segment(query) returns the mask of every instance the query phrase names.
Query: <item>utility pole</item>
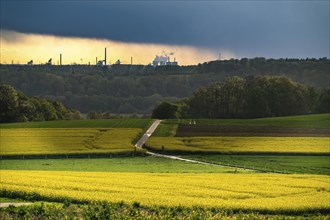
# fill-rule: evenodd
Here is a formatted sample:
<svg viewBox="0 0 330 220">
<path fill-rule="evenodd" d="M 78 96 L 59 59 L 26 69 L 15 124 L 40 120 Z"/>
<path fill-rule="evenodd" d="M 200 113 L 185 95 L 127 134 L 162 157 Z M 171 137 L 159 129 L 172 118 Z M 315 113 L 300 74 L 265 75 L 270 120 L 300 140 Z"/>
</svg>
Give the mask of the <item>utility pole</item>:
<svg viewBox="0 0 330 220">
<path fill-rule="evenodd" d="M 105 55 L 104 59 L 105 65 L 104 63 L 105 67 L 107 63 L 107 48 L 105 46 L 105 53 L 104 57 Z"/>
</svg>

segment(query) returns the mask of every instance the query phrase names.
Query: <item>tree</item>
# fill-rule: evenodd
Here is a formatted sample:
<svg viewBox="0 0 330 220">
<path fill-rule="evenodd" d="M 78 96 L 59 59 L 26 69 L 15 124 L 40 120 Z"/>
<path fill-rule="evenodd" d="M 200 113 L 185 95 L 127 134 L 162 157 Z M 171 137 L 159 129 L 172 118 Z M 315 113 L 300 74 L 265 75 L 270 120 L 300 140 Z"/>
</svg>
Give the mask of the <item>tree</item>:
<svg viewBox="0 0 330 220">
<path fill-rule="evenodd" d="M 258 76 L 245 78 L 239 77 L 229 77 L 223 82 L 217 82 L 205 88 L 198 89 L 191 98 L 185 101 L 186 106 L 180 109 L 180 115 L 187 116 L 194 118 L 252 118 L 269 117 L 305 114 L 311 113 L 315 105 L 315 100 L 317 95 L 313 89 L 293 81 L 290 78 L 281 76 Z M 324 104 L 328 98 L 324 98 Z"/>
<path fill-rule="evenodd" d="M 152 114 L 152 118 L 163 119 L 172 119 L 176 118 L 176 114 L 178 107 L 179 106 L 170 103 L 164 102 L 163 102 L 157 106 L 153 111 Z"/>
<path fill-rule="evenodd" d="M 63 104 L 57 101 L 51 101 L 43 98 L 37 97 L 33 97 L 29 98 L 22 93 L 17 91 L 13 87 L 6 85 L 0 85 L 0 108 L 1 106 L 0 121 L 2 123 L 16 122 L 35 121 L 45 121 L 63 119 L 80 119 L 81 117 L 79 112 L 77 111 L 65 108 Z"/>
<path fill-rule="evenodd" d="M 17 121 L 19 116 L 19 96 L 16 90 L 12 87 L 8 85 L 1 85 L 0 88 L 0 106 L 1 110 L 0 115 L 0 122 L 3 123 L 15 121 Z"/>
</svg>

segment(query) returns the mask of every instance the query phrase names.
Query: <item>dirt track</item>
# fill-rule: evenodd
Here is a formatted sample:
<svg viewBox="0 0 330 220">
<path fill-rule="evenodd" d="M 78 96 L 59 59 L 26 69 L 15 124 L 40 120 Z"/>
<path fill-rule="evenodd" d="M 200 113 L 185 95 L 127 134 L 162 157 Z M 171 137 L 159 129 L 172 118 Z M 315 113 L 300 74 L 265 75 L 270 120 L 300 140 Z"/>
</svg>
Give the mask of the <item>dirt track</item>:
<svg viewBox="0 0 330 220">
<path fill-rule="evenodd" d="M 7 202 L 9 203 L 0 203 L 0 208 L 3 207 L 16 206 L 14 207 L 22 206 L 31 205 L 34 203 L 27 202 L 15 203 L 11 203 Z"/>
<path fill-rule="evenodd" d="M 330 130 L 325 128 L 302 128 L 271 126 L 239 126 L 209 125 L 191 125 L 179 124 L 176 135 L 178 137 L 206 136 L 259 136 L 282 137 L 329 137 Z"/>
</svg>

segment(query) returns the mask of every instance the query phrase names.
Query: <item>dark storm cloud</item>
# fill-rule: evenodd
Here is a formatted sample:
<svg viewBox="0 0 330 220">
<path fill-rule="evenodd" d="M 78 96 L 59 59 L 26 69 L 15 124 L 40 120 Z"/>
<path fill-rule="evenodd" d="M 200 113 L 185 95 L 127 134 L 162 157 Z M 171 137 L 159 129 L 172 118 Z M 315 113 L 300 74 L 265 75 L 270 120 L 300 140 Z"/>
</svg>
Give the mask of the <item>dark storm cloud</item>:
<svg viewBox="0 0 330 220">
<path fill-rule="evenodd" d="M 294 57 L 301 57 L 312 56 L 316 57 L 329 56 L 329 1 L 323 1 L 238 1 L 155 1 L 116 1 L 112 2 L 100 1 L 94 2 L 86 1 L 1 1 L 1 28 L 25 32 L 51 34 L 65 36 L 73 36 L 99 38 L 104 38 L 127 42 L 160 43 L 199 46 L 217 50 L 223 48 L 230 50 L 239 56 Z"/>
</svg>

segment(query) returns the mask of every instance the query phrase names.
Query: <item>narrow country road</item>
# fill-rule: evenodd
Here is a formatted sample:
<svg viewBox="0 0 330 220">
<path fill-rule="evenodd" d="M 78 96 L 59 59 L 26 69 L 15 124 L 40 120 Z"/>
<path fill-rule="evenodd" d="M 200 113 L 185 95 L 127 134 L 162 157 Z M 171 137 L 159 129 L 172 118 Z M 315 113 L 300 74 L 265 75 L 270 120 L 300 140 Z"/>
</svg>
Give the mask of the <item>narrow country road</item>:
<svg viewBox="0 0 330 220">
<path fill-rule="evenodd" d="M 149 155 L 156 157 L 161 157 L 166 158 L 183 161 L 187 162 L 200 164 L 218 166 L 223 167 L 227 167 L 238 168 L 233 166 L 228 165 L 228 166 L 217 164 L 206 162 L 199 161 L 190 159 L 182 158 L 178 156 L 177 156 L 162 154 L 151 152 L 147 150 L 146 153 Z M 161 120 L 156 120 L 150 127 L 146 132 L 139 140 L 135 145 L 135 147 L 139 148 L 143 148 L 144 144 L 146 143 L 148 139 L 156 129 L 161 122 Z M 248 169 L 248 168 L 244 170 L 255 170 L 253 169 Z"/>
<path fill-rule="evenodd" d="M 150 127 L 146 132 L 139 140 L 135 145 L 135 147 L 140 148 L 144 147 L 143 146 L 151 135 L 155 130 L 158 126 L 160 124 L 161 120 L 156 120 Z"/>
</svg>

